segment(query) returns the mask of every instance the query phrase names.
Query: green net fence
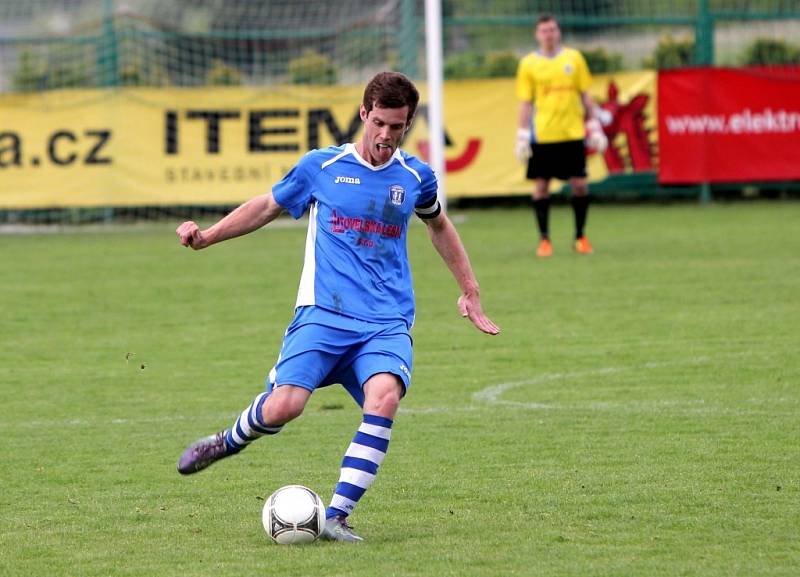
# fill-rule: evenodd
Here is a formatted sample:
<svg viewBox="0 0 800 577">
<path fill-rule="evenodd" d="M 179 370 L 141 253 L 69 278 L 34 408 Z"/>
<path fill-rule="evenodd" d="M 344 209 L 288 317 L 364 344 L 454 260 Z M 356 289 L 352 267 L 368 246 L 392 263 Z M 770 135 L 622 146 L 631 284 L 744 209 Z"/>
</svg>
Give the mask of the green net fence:
<svg viewBox="0 0 800 577">
<path fill-rule="evenodd" d="M 27 0 L 0 2 L 0 90 L 5 91 L 43 90 L 67 87 L 140 86 L 267 85 L 279 83 L 328 84 L 359 82 L 377 70 L 403 65 L 401 54 L 407 45 L 416 58 L 419 30 L 413 2 L 259 2 L 239 0 L 154 1 L 150 0 Z"/>
<path fill-rule="evenodd" d="M 60 89 L 148 87 L 359 85 L 381 69 L 399 70 L 418 80 L 425 77 L 425 23 L 423 0 L 350 1 L 204 0 L 0 0 L 0 94 L 39 93 Z M 762 64 L 800 64 L 800 0 L 493 0 L 453 0 L 443 2 L 445 76 L 449 79 L 513 77 L 519 57 L 534 48 L 532 26 L 540 12 L 554 12 L 561 22 L 564 43 L 582 49 L 594 73 L 707 64 L 731 66 Z M 143 208 L 138 212 L 131 209 L 0 211 L 0 219 L 99 219 L 159 215 L 172 210 L 184 213 L 188 208 Z"/>
<path fill-rule="evenodd" d="M 400 69 L 416 79 L 424 75 L 424 4 L 416 0 L 393 0 L 369 3 L 355 2 L 216 0 L 6 0 L 0 3 L 0 92 L 103 86 L 173 86 L 359 83 L 380 69 Z M 490 3 L 464 0 L 443 2 L 446 72 L 449 78 L 511 75 L 519 55 L 532 48 L 531 27 L 538 13 L 549 11 L 559 15 L 565 40 L 586 52 L 595 71 L 679 66 L 694 63 L 728 65 L 800 62 L 800 3 L 796 0 L 622 0 L 591 0 L 553 1 L 497 0 Z"/>
</svg>

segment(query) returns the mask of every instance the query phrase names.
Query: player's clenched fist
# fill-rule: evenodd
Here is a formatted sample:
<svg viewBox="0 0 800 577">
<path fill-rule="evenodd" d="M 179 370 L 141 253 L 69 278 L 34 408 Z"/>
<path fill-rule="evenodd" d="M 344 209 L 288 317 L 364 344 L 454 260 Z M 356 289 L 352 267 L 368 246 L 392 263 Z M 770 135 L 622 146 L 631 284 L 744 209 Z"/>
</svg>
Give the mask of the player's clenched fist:
<svg viewBox="0 0 800 577">
<path fill-rule="evenodd" d="M 190 247 L 196 250 L 204 248 L 206 247 L 205 240 L 197 224 L 193 221 L 188 221 L 183 223 L 176 229 L 176 233 L 178 236 L 182 245 Z"/>
</svg>

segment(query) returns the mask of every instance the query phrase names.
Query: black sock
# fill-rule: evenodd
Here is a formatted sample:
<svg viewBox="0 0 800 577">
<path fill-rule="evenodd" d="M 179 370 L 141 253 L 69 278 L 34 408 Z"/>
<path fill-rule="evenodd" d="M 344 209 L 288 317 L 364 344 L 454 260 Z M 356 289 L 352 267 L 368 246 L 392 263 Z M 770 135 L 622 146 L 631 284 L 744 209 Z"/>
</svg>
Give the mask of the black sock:
<svg viewBox="0 0 800 577">
<path fill-rule="evenodd" d="M 533 200 L 533 205 L 541 238 L 544 239 L 549 239 L 549 216 L 550 198 L 548 197 Z"/>
<path fill-rule="evenodd" d="M 574 212 L 575 224 L 575 234 L 576 240 L 584 235 L 584 230 L 586 222 L 589 203 L 589 195 L 581 196 L 577 196 L 573 195 L 571 200 Z"/>
</svg>

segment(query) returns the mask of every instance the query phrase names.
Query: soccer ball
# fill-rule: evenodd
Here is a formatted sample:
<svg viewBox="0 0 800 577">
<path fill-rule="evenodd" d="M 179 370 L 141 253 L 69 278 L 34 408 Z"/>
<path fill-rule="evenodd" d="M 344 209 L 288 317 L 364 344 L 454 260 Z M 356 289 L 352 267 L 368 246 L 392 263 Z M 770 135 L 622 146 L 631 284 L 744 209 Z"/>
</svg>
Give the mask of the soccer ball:
<svg viewBox="0 0 800 577">
<path fill-rule="evenodd" d="M 321 499 L 313 490 L 301 485 L 289 485 L 280 488 L 267 498 L 262 511 L 262 523 L 265 530 L 274 542 L 281 544 L 292 544 L 311 543 L 319 537 L 325 527 L 325 507 Z"/>
</svg>

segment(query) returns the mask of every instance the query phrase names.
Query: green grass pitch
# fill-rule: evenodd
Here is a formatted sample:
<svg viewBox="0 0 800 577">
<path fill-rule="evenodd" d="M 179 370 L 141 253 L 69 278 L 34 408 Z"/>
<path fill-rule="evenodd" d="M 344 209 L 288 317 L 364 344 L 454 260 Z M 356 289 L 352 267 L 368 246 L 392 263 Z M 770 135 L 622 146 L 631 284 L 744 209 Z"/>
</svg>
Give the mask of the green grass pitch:
<svg viewBox="0 0 800 577">
<path fill-rule="evenodd" d="M 174 466 L 187 443 L 228 425 L 262 387 L 292 313 L 306 233 L 302 227 L 275 226 L 196 254 L 177 245 L 171 223 L 80 232 L 0 236 L 0 437 L 0 576 L 20 576 L 510 576 L 797 576 L 800 565 L 800 204 L 784 202 L 665 206 L 595 206 L 588 229 L 597 253 L 589 258 L 571 254 L 571 210 L 558 206 L 551 215 L 555 256 L 546 262 L 534 258 L 534 218 L 527 209 L 453 212 L 482 287 L 484 309 L 504 330 L 499 337 L 483 336 L 457 314 L 457 288 L 417 222 L 408 233 L 418 304 L 413 385 L 398 416 L 388 457 L 352 520 L 367 542 L 356 546 L 322 543 L 297 548 L 272 545 L 260 526 L 263 498 L 282 484 L 305 483 L 329 500 L 342 456 L 361 417 L 342 389 L 333 386 L 316 394 L 304 414 L 281 433 L 193 477 L 180 478 Z"/>
</svg>

